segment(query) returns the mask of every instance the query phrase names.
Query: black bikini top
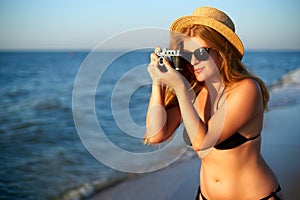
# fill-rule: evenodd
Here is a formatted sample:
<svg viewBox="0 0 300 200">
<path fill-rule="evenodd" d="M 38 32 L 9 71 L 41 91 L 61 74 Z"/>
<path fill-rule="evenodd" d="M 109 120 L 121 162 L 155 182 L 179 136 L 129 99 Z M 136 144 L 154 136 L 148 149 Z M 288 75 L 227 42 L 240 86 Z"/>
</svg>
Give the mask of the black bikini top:
<svg viewBox="0 0 300 200">
<path fill-rule="evenodd" d="M 259 137 L 260 137 L 260 134 L 257 135 L 253 137 L 249 138 L 247 138 L 242 135 L 238 132 L 237 132 L 222 142 L 214 146 L 217 149 L 221 150 L 225 150 L 232 149 L 241 145 L 249 141 L 254 140 Z"/>
<path fill-rule="evenodd" d="M 249 138 L 244 137 L 243 135 L 238 132 L 237 132 L 222 142 L 214 146 L 216 149 L 221 150 L 225 150 L 232 149 L 241 145 L 249 141 L 254 140 L 259 137 L 260 137 L 261 134 L 259 134 L 253 137 Z M 186 144 L 192 146 L 192 145 L 188 136 L 186 132 L 186 129 L 184 129 L 183 138 Z"/>
</svg>

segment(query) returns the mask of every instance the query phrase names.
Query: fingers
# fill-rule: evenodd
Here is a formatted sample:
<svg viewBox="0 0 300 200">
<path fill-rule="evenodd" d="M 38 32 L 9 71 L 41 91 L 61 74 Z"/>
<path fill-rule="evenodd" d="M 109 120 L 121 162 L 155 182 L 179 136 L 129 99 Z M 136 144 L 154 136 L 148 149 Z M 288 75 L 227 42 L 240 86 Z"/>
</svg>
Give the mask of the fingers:
<svg viewBox="0 0 300 200">
<path fill-rule="evenodd" d="M 157 47 L 155 48 L 153 53 L 151 53 L 150 58 L 151 65 L 152 64 L 156 64 L 157 66 L 158 62 L 158 57 L 155 52 L 160 52 L 161 50 L 161 48 L 159 47 Z"/>
<path fill-rule="evenodd" d="M 147 68 L 147 69 L 150 74 L 150 75 L 154 73 L 155 69 L 158 68 L 158 58 L 156 54 L 152 53 L 150 56 L 151 60 Z M 152 75 L 151 77 L 153 78 Z"/>
<path fill-rule="evenodd" d="M 158 64 L 158 57 L 155 53 L 151 53 L 150 58 L 150 63 L 153 64 Z"/>
<path fill-rule="evenodd" d="M 154 51 L 155 53 L 160 52 L 161 52 L 161 46 L 160 48 L 159 46 L 155 48 Z"/>
</svg>

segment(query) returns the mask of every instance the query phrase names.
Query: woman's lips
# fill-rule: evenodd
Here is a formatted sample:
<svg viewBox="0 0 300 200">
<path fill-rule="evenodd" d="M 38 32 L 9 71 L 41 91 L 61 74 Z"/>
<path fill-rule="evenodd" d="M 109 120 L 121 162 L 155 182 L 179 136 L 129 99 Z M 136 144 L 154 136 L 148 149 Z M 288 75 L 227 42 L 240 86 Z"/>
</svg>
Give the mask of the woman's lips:
<svg viewBox="0 0 300 200">
<path fill-rule="evenodd" d="M 194 69 L 194 73 L 201 73 L 205 67 L 199 67 L 201 68 L 196 68 Z"/>
</svg>

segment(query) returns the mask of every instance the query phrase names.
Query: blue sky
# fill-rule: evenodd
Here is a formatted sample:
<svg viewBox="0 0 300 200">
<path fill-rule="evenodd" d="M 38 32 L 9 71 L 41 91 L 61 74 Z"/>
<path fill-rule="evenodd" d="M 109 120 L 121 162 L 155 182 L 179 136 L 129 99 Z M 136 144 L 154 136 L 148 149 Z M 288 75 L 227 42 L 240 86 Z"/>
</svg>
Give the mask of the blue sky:
<svg viewBox="0 0 300 200">
<path fill-rule="evenodd" d="M 0 50 L 29 49 L 91 49 L 101 42 L 114 35 L 137 28 L 150 27 L 155 27 L 168 29 L 171 23 L 178 17 L 191 14 L 196 7 L 203 6 L 212 6 L 224 11 L 233 19 L 238 34 L 244 43 L 246 49 L 273 49 L 278 50 L 285 49 L 300 50 L 300 0 L 256 0 L 248 1 L 226 0 L 153 0 L 149 1 L 135 0 L 109 0 L 105 1 L 101 0 L 0 0 Z"/>
</svg>

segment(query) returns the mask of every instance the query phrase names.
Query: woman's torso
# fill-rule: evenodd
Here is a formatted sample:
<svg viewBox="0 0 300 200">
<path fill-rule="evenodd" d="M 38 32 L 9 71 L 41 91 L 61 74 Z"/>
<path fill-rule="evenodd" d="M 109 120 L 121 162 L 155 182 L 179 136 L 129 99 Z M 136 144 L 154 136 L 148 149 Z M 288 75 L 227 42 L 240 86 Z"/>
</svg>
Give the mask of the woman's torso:
<svg viewBox="0 0 300 200">
<path fill-rule="evenodd" d="M 201 192 L 209 199 L 258 199 L 268 195 L 276 188 L 278 184 L 275 176 L 264 160 L 260 153 L 261 137 L 257 137 L 256 139 L 248 141 L 234 148 L 224 150 L 216 149 L 215 147 L 211 148 L 209 154 L 202 159 L 200 174 Z M 246 138 L 250 138 L 255 136 L 261 132 L 263 120 L 263 107 L 261 111 L 245 124 L 238 132 Z M 203 90 L 199 94 L 195 102 L 195 108 L 204 122 L 207 122 L 210 118 L 212 108 L 210 99 L 207 91 Z"/>
<path fill-rule="evenodd" d="M 205 158 L 202 158 L 202 163 L 200 173 L 200 177 L 201 189 L 204 195 L 209 199 L 226 199 L 227 196 L 230 199 L 259 199 L 268 195 L 275 190 L 278 184 L 275 176 L 262 157 L 260 153 L 261 137 L 255 140 L 247 142 L 233 149 L 225 150 L 220 150 L 213 148 Z"/>
</svg>

